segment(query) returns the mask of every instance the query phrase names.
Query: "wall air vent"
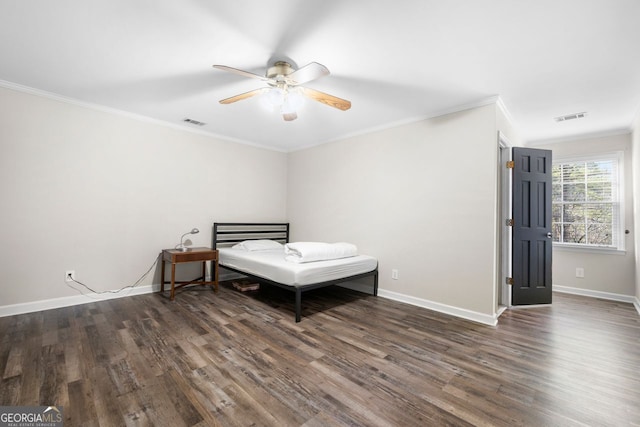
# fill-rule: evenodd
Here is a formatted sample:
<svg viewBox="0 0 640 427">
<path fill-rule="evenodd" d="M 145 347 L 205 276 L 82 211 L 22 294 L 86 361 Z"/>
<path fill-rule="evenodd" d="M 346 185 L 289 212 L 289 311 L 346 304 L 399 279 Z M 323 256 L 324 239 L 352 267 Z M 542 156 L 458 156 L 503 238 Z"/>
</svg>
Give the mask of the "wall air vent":
<svg viewBox="0 0 640 427">
<path fill-rule="evenodd" d="M 579 112 L 581 113 L 576 113 L 563 116 L 556 117 L 553 119 L 557 122 L 561 122 L 576 119 L 583 118 L 588 114 L 585 112 Z"/>
<path fill-rule="evenodd" d="M 203 126 L 207 124 L 206 123 L 198 121 L 193 119 L 187 118 L 186 118 L 182 120 L 187 123 L 199 126 Z"/>
</svg>

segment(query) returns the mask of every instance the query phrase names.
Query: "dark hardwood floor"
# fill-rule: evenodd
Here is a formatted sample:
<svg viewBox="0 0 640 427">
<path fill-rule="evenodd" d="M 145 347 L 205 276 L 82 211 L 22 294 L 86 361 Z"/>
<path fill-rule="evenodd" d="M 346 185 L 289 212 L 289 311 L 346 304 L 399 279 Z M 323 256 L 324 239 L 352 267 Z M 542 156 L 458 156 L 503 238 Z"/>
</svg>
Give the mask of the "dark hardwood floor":
<svg viewBox="0 0 640 427">
<path fill-rule="evenodd" d="M 0 406 L 33 405 L 64 405 L 65 426 L 155 425 L 160 426 L 318 426 L 341 425 L 386 426 L 474 425 L 507 426 L 640 426 L 640 317 L 632 305 L 555 293 L 553 306 L 506 311 L 495 329 L 393 301 L 341 289 L 324 289 L 304 294 L 302 323 L 293 322 L 293 294 L 277 289 L 265 289 L 247 296 L 223 285 L 216 296 L 207 288 L 190 288 L 178 293 L 174 302 L 156 294 L 131 297 L 23 315 L 0 318 Z"/>
</svg>

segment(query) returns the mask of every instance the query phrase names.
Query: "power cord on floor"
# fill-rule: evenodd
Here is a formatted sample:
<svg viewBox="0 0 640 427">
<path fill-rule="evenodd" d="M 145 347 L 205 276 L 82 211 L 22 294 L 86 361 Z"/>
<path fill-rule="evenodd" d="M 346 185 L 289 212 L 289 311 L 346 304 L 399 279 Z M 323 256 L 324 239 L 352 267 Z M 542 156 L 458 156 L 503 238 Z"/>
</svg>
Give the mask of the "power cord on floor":
<svg viewBox="0 0 640 427">
<path fill-rule="evenodd" d="M 91 292 L 97 294 L 106 294 L 110 293 L 113 294 L 121 292 L 126 289 L 132 289 L 138 286 L 149 274 L 154 268 L 157 264 L 160 258 L 160 254 L 154 261 L 151 266 L 135 283 L 131 285 L 125 286 L 117 290 L 96 291 L 87 285 L 69 276 L 70 282 L 68 282 L 66 282 L 67 286 L 68 286 L 83 295 L 87 295 L 82 290 L 75 287 L 70 284 L 71 282 L 79 284 Z"/>
</svg>

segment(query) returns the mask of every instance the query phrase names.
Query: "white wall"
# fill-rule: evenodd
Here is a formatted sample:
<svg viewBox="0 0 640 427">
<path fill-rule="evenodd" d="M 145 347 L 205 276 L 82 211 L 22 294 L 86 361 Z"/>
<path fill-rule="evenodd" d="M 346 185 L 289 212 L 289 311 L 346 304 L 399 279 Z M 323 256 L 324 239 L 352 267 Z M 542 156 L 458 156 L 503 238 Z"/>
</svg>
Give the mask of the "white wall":
<svg viewBox="0 0 640 427">
<path fill-rule="evenodd" d="M 634 223 L 640 223 L 640 111 L 639 109 L 632 127 L 632 156 L 633 178 L 634 210 Z M 634 236 L 635 260 L 635 294 L 636 300 L 635 302 L 636 308 L 640 313 L 640 236 Z"/>
<path fill-rule="evenodd" d="M 180 235 L 197 226 L 202 232 L 190 238 L 195 245 L 209 246 L 211 242 L 211 226 L 214 221 L 281 221 L 286 219 L 286 154 L 223 141 L 157 124 L 7 89 L 0 88 L 0 195 L 2 199 L 0 214 L 0 269 L 2 276 L 0 307 L 77 295 L 64 281 L 65 270 L 75 270 L 78 279 L 99 290 L 111 290 L 132 284 L 148 269 L 162 248 L 173 247 L 179 242 Z M 141 285 L 159 283 L 157 268 Z"/>
<path fill-rule="evenodd" d="M 626 229 L 630 230 L 630 234 L 625 235 L 626 254 L 620 254 L 589 252 L 584 250 L 568 249 L 554 247 L 553 256 L 553 285 L 557 287 L 569 287 L 573 290 L 592 291 L 598 292 L 623 296 L 631 296 L 635 294 L 635 244 L 634 239 L 635 233 L 633 213 L 633 191 L 631 134 L 624 134 L 604 137 L 584 139 L 543 145 L 539 148 L 552 149 L 554 159 L 613 152 L 623 150 L 625 159 L 624 170 L 625 192 L 624 196 L 625 206 L 624 220 Z M 584 268 L 584 278 L 576 278 L 575 272 L 577 267 Z"/>
<path fill-rule="evenodd" d="M 489 316 L 495 315 L 497 137 L 496 122 L 496 105 L 487 106 L 347 139 L 289 154 L 288 210 L 293 240 L 349 241 L 358 245 L 360 252 L 376 256 L 379 260 L 381 289 L 421 300 Z M 399 280 L 391 280 L 391 269 L 399 269 Z"/>
</svg>

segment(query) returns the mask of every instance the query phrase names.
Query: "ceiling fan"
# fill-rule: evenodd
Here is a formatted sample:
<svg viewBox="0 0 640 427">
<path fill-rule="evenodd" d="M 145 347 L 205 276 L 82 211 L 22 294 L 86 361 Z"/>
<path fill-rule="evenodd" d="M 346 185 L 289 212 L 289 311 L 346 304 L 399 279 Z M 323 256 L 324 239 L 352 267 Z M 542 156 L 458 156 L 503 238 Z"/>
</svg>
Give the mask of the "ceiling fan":
<svg viewBox="0 0 640 427">
<path fill-rule="evenodd" d="M 301 85 L 330 74 L 329 70 L 322 64 L 312 62 L 296 70 L 287 61 L 277 61 L 272 67 L 268 68 L 264 76 L 223 65 L 213 65 L 214 68 L 266 82 L 268 86 L 233 96 L 219 101 L 222 104 L 229 104 L 261 94 L 266 94 L 268 102 L 279 108 L 285 121 L 291 121 L 297 118 L 296 110 L 301 106 L 303 96 L 344 111 L 351 107 L 350 101 L 303 86 Z"/>
</svg>

